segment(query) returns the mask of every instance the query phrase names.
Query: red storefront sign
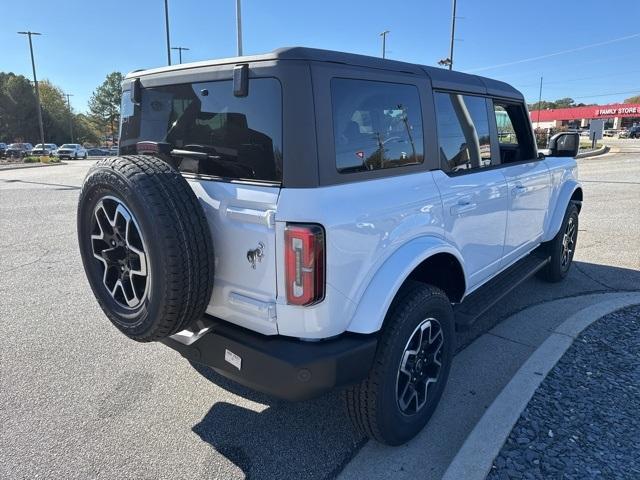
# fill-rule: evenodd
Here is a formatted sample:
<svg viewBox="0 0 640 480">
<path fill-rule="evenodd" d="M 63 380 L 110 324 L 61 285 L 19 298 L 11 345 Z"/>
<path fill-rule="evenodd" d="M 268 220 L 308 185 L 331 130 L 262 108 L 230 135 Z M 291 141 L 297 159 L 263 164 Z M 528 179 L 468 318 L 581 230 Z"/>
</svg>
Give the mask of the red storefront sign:
<svg viewBox="0 0 640 480">
<path fill-rule="evenodd" d="M 571 120 L 620 117 L 640 117 L 640 104 L 613 104 L 609 105 L 600 105 L 549 110 L 531 111 L 530 116 L 533 122 L 540 122 L 560 120 Z"/>
</svg>

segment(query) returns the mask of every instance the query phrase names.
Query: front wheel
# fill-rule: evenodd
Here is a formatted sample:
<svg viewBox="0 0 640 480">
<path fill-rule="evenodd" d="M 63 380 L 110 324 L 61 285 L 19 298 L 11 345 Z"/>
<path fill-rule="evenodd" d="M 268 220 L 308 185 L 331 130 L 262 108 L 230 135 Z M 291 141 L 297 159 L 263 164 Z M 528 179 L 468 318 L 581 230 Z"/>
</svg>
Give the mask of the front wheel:
<svg viewBox="0 0 640 480">
<path fill-rule="evenodd" d="M 552 240 L 547 243 L 548 252 L 550 255 L 550 261 L 540 272 L 540 277 L 545 280 L 551 282 L 558 282 L 565 278 L 568 273 L 571 266 L 577 243 L 578 227 L 578 220 L 579 218 L 577 205 L 572 202 L 567 208 L 560 230 Z"/>
<path fill-rule="evenodd" d="M 421 431 L 432 415 L 442 395 L 448 376 L 454 351 L 455 337 L 453 310 L 447 296 L 438 288 L 417 282 L 411 282 L 404 286 L 391 307 L 381 334 L 373 366 L 367 378 L 357 385 L 348 388 L 343 394 L 348 415 L 355 428 L 367 436 L 387 445 L 399 445 L 405 443 Z"/>
</svg>

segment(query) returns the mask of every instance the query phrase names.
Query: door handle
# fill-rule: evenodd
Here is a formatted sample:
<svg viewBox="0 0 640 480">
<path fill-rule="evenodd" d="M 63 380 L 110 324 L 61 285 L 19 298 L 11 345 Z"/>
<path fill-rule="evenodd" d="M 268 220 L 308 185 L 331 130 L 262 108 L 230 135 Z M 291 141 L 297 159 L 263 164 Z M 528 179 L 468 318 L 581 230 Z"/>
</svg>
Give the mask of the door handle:
<svg viewBox="0 0 640 480">
<path fill-rule="evenodd" d="M 477 204 L 472 202 L 469 200 L 462 199 L 458 201 L 457 205 L 452 206 L 450 210 L 452 215 L 457 215 L 459 216 L 474 210 L 477 208 Z"/>
<path fill-rule="evenodd" d="M 519 186 L 514 187 L 511 192 L 514 197 L 520 196 L 527 192 L 528 188 L 521 185 L 517 185 Z"/>
</svg>

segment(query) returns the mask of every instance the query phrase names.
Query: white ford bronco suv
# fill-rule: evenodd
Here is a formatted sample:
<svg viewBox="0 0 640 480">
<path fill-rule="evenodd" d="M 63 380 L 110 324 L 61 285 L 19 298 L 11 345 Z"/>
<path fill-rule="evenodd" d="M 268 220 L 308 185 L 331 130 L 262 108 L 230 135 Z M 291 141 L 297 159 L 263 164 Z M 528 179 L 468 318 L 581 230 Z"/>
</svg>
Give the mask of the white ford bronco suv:
<svg viewBox="0 0 640 480">
<path fill-rule="evenodd" d="M 139 342 L 158 341 L 248 387 L 290 400 L 308 399 L 340 386 L 354 427 L 372 438 L 393 446 L 407 441 L 422 429 L 439 403 L 450 369 L 457 330 L 468 328 L 476 318 L 525 279 L 536 273 L 553 282 L 566 277 L 575 249 L 583 191 L 576 178 L 577 133 L 558 134 L 552 140 L 548 157 L 538 154 L 523 94 L 503 82 L 436 68 L 352 54 L 304 48 L 286 48 L 267 54 L 188 64 L 130 73 L 123 83 L 119 156 L 99 161 L 87 175 L 79 198 L 78 229 L 80 250 L 89 283 L 105 314 L 122 333 Z"/>
</svg>

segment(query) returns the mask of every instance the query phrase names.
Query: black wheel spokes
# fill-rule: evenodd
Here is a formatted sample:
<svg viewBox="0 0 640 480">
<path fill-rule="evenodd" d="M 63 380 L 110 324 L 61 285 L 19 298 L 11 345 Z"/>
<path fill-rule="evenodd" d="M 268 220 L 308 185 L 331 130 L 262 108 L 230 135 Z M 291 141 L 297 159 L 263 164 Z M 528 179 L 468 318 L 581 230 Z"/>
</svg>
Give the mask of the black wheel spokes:
<svg viewBox="0 0 640 480">
<path fill-rule="evenodd" d="M 562 244 L 561 265 L 563 268 L 567 266 L 571 259 L 575 248 L 577 230 L 576 229 L 576 225 L 572 217 L 570 217 L 567 224 L 563 237 Z"/>
<path fill-rule="evenodd" d="M 94 225 L 91 240 L 93 255 L 103 267 L 103 284 L 113 299 L 125 308 L 136 308 L 145 297 L 148 285 L 149 276 L 146 250 L 142 236 L 134 217 L 122 202 L 112 197 L 105 197 L 99 201 L 94 211 Z"/>
<path fill-rule="evenodd" d="M 403 413 L 409 415 L 415 414 L 423 408 L 427 401 L 429 390 L 438 380 L 442 364 L 442 348 L 444 341 L 443 333 L 439 323 L 433 317 L 425 320 L 415 329 L 406 345 L 399 367 L 396 389 L 398 406 Z"/>
</svg>

